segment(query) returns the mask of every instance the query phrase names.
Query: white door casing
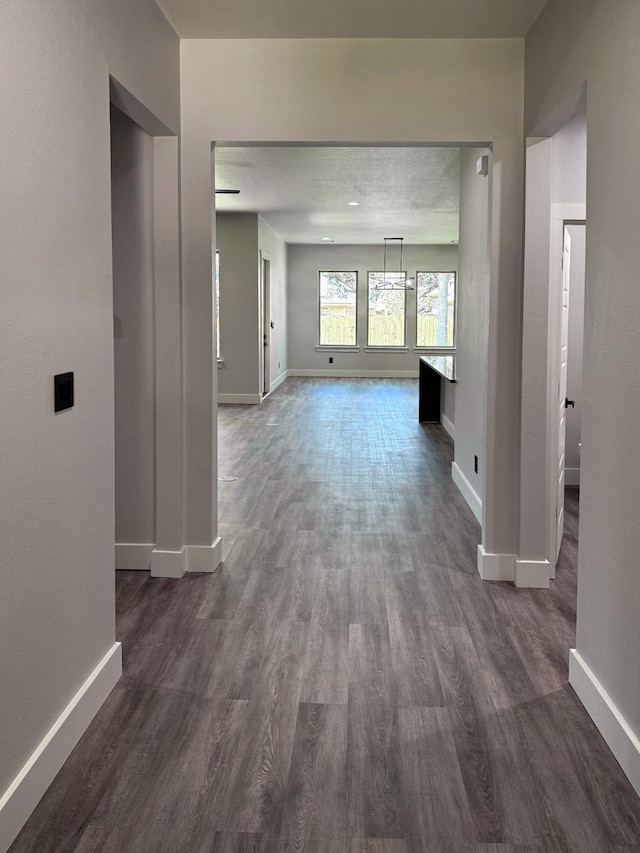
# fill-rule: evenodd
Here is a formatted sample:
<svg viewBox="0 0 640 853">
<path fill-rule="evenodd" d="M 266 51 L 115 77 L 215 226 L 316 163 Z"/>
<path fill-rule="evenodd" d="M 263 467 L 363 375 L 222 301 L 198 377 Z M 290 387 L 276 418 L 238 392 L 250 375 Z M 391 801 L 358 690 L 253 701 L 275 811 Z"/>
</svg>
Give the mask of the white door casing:
<svg viewBox="0 0 640 853">
<path fill-rule="evenodd" d="M 567 388 L 568 356 L 569 304 L 569 295 L 571 256 L 571 237 L 565 226 L 564 233 L 561 318 L 561 333 L 560 344 L 558 394 L 556 401 L 556 410 L 558 429 L 558 467 L 556 473 L 557 490 L 556 499 L 556 538 L 555 563 L 557 564 L 564 531 L 564 497 L 566 446 L 566 410 Z"/>
<path fill-rule="evenodd" d="M 269 256 L 261 250 L 260 255 L 260 291 L 261 337 L 261 364 L 260 368 L 261 380 L 260 392 L 263 397 L 270 392 L 271 360 L 271 293 L 270 270 L 271 262 Z"/>
</svg>

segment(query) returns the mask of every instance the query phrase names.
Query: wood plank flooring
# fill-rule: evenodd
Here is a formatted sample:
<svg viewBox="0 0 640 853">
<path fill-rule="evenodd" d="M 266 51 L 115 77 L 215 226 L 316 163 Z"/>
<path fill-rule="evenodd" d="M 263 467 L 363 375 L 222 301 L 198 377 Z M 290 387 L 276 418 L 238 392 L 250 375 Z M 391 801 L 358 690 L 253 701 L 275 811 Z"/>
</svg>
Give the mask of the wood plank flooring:
<svg viewBox="0 0 640 853">
<path fill-rule="evenodd" d="M 220 526 L 224 541 L 224 566 L 216 575 L 167 580 L 133 572 L 117 572 L 118 637 L 123 643 L 126 672 L 13 846 L 10 853 L 516 853 L 640 851 L 640 801 L 567 683 L 568 650 L 575 638 L 577 495 L 567 492 L 567 530 L 558 575 L 550 590 L 530 591 L 479 581 L 475 567 L 479 528 L 451 479 L 452 443 L 441 428 L 417 423 L 417 383 L 410 380 L 289 380 L 260 407 L 220 407 L 220 473 L 239 479 L 220 483 Z"/>
</svg>

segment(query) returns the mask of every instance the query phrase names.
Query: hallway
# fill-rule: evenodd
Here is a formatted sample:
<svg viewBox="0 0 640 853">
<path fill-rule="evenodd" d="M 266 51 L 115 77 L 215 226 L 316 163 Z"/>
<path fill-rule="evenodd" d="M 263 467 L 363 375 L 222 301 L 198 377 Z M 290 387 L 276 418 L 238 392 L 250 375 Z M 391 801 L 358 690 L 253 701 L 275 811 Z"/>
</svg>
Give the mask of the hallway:
<svg viewBox="0 0 640 853">
<path fill-rule="evenodd" d="M 452 443 L 441 427 L 418 425 L 416 381 L 290 379 L 262 405 L 220 408 L 220 476 L 238 479 L 220 482 L 220 529 L 225 545 L 224 566 L 214 575 L 194 575 L 178 581 L 150 578 L 146 572 L 117 573 L 118 639 L 124 643 L 124 675 L 13 846 L 10 853 L 303 853 L 515 853 L 640 851 L 640 801 L 567 683 L 568 650 L 575 642 L 576 499 L 567 499 L 569 523 L 557 579 L 550 590 L 517 590 L 511 585 L 482 583 L 475 570 L 480 529 L 451 479 Z"/>
</svg>

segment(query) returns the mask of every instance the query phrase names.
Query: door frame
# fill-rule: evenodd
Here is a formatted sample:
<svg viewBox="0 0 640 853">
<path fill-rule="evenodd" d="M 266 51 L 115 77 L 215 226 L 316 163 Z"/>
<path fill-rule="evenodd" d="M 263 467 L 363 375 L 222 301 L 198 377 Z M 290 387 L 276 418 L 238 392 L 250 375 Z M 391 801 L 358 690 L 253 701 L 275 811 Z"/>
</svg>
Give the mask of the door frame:
<svg viewBox="0 0 640 853">
<path fill-rule="evenodd" d="M 270 393 L 271 371 L 271 261 L 270 255 L 260 248 L 259 253 L 259 314 L 260 318 L 259 329 L 260 362 L 259 366 L 260 386 L 260 394 L 261 400 Z M 265 276 L 266 263 L 268 266 L 269 275 Z"/>
<path fill-rule="evenodd" d="M 547 369 L 547 467 L 546 473 L 547 557 L 550 563 L 550 577 L 554 579 L 556 572 L 556 556 L 558 548 L 557 535 L 557 473 L 559 462 L 559 448 L 555 419 L 557 407 L 557 389 L 560 373 L 560 358 L 562 323 L 562 302 L 564 235 L 566 226 L 574 224 L 586 224 L 586 204 L 561 204 L 555 203 L 551 205 L 550 218 L 549 305 Z"/>
</svg>

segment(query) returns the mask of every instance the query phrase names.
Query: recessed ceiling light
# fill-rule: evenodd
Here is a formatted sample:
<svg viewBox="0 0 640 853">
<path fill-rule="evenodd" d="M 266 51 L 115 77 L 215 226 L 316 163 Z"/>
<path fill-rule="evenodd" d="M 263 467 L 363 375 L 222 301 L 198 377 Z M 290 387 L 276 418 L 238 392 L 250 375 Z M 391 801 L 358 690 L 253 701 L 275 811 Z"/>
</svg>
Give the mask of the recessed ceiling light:
<svg viewBox="0 0 640 853">
<path fill-rule="evenodd" d="M 352 202 L 348 202 L 348 206 L 359 206 L 360 204 L 360 202 L 354 201 L 350 201 Z"/>
<path fill-rule="evenodd" d="M 324 237 L 323 236 L 322 241 L 327 242 L 333 242 L 332 238 L 328 237 Z"/>
</svg>

